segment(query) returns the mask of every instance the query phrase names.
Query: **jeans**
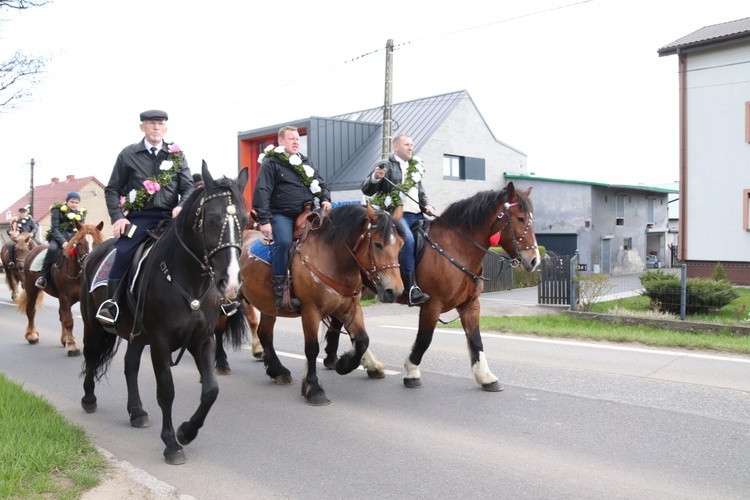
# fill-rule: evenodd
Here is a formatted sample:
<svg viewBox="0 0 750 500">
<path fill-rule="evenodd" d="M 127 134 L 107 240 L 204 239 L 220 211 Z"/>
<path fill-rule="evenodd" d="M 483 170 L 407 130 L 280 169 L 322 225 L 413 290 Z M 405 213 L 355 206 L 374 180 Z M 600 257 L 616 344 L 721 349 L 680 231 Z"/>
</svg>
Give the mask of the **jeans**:
<svg viewBox="0 0 750 500">
<path fill-rule="evenodd" d="M 275 276 L 286 276 L 288 264 L 289 252 L 292 243 L 294 224 L 296 219 L 279 214 L 273 214 L 273 219 L 271 220 L 272 232 L 272 236 L 276 247 L 273 253 L 273 271 Z"/>
<path fill-rule="evenodd" d="M 426 219 L 422 213 L 416 213 L 404 212 L 399 222 L 404 229 L 406 233 L 404 244 L 399 254 L 399 262 L 401 269 L 401 274 L 405 276 L 415 272 L 415 245 L 414 236 L 410 228 L 411 225 L 420 220 Z"/>
</svg>

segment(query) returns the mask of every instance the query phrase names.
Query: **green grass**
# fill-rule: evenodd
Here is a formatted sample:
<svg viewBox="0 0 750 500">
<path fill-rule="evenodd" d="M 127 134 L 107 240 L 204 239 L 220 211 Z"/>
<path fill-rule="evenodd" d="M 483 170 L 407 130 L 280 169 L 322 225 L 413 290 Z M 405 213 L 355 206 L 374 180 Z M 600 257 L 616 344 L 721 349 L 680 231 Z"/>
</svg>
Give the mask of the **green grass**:
<svg viewBox="0 0 750 500">
<path fill-rule="evenodd" d="M 0 498 L 42 498 L 75 499 L 85 490 L 97 485 L 101 474 L 107 468 L 107 461 L 95 449 L 81 427 L 72 424 L 56 411 L 52 405 L 44 399 L 24 391 L 22 387 L 0 373 Z"/>
</svg>

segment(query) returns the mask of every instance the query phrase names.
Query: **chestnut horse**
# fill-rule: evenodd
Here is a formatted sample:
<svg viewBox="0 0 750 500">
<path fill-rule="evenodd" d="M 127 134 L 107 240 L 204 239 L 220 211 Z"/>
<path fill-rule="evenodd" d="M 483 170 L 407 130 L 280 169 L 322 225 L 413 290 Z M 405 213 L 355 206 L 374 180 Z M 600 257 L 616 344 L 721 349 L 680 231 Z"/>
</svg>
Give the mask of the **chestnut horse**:
<svg viewBox="0 0 750 500">
<path fill-rule="evenodd" d="M 80 356 L 80 350 L 73 332 L 74 321 L 71 309 L 80 299 L 82 267 L 85 261 L 92 250 L 103 241 L 102 229 L 103 221 L 96 225 L 76 222 L 76 233 L 68 242 L 50 270 L 50 278 L 44 291 L 59 300 L 59 318 L 62 326 L 61 341 L 68 356 Z M 25 333 L 26 340 L 31 344 L 39 343 L 39 333 L 34 325 L 37 305 L 42 302 L 43 294 L 35 285 L 35 281 L 41 275 L 39 270 L 31 270 L 37 257 L 40 264 L 43 257 L 39 254 L 49 246 L 41 245 L 34 248 L 27 254 L 22 283 L 24 290 L 19 296 L 17 302 L 18 311 L 26 314 L 28 321 Z"/>
<path fill-rule="evenodd" d="M 262 234 L 257 231 L 246 231 L 244 236 L 241 266 L 244 279 L 242 294 L 249 304 L 256 307 L 261 313 L 257 332 L 263 349 L 267 375 L 281 385 L 294 383 L 290 371 L 282 365 L 273 345 L 273 329 L 277 317 L 301 317 L 304 334 L 306 365 L 303 375 L 302 394 L 310 405 L 317 406 L 331 403 L 317 377 L 316 360 L 319 353 L 318 328 L 325 316 L 335 318 L 345 327 L 352 342 L 352 350 L 343 355 L 335 364 L 336 372 L 343 375 L 351 372 L 362 363 L 370 376 L 383 377 L 384 367 L 367 356 L 369 341 L 359 300 L 363 286 L 362 274 L 369 277 L 381 301 L 394 302 L 403 291 L 398 262 L 398 254 L 403 244 L 403 231 L 389 213 L 354 204 L 337 207 L 320 219 L 320 227 L 307 233 L 306 237 L 294 245 L 290 261 L 291 279 L 295 293 L 301 304 L 299 313 L 276 310 L 272 283 L 273 271 L 269 262 L 258 257 L 250 250 Z"/>
<path fill-rule="evenodd" d="M 245 332 L 244 315 L 235 309 L 224 309 L 228 301 L 233 301 L 239 292 L 242 282 L 240 267 L 241 234 L 247 218 L 242 193 L 248 178 L 247 169 L 243 169 L 237 179 L 213 179 L 204 160 L 202 167 L 203 187 L 196 190 L 185 201 L 182 209 L 150 248 L 147 260 L 141 265 L 135 293 L 118 299 L 119 311 L 117 335 L 106 332 L 95 316 L 100 305 L 106 298 L 106 288 L 96 285 L 106 279 L 99 270 L 114 245 L 114 239 L 101 245 L 86 263 L 83 284 L 87 294 L 81 305 L 84 328 L 84 395 L 80 403 L 86 412 L 93 413 L 97 410 L 96 382 L 104 376 L 117 349 L 119 338 L 126 339 L 125 374 L 128 389 L 127 408 L 132 427 L 148 427 L 150 423 L 139 394 L 138 381 L 141 354 L 148 344 L 156 382 L 157 399 L 162 412 L 161 438 L 166 446 L 163 453 L 167 464 L 181 464 L 187 461 L 183 447 L 195 439 L 219 393 L 219 387 L 214 373 L 215 341 L 213 330 L 223 312 L 230 315 L 227 321 L 227 331 L 234 345 L 239 345 Z M 200 375 L 200 403 L 195 413 L 175 430 L 171 416 L 175 392 L 171 367 L 176 365 L 186 350 L 191 354 Z M 180 350 L 174 362 L 172 352 Z"/>
<path fill-rule="evenodd" d="M 488 367 L 479 330 L 480 308 L 479 297 L 483 290 L 482 263 L 490 245 L 490 237 L 500 231 L 500 244 L 510 257 L 509 265 L 517 266 L 521 263 L 526 271 L 534 272 L 541 262 L 533 227 L 533 205 L 529 197 L 531 188 L 518 192 L 511 181 L 504 189 L 479 192 L 472 197 L 452 203 L 441 215 L 417 232 L 424 235 L 426 248 L 416 267 L 417 283 L 431 298 L 420 306 L 418 332 L 410 353 L 405 362 L 406 375 L 402 381 L 407 388 L 423 387 L 419 365 L 432 340 L 434 331 L 441 314 L 457 309 L 466 338 L 472 372 L 476 381 L 484 391 L 496 392 L 504 390 Z M 340 327 L 340 323 L 332 319 L 327 335 L 325 366 L 330 368 L 336 361 Z M 398 302 L 405 304 L 403 296 Z"/>
<path fill-rule="evenodd" d="M 31 233 L 25 232 L 11 237 L 15 243 L 14 260 L 14 268 L 8 267 L 10 262 L 9 250 L 10 242 L 3 245 L 0 255 L 6 278 L 6 283 L 11 293 L 11 298 L 14 302 L 18 295 L 18 286 L 22 281 L 22 274 L 24 267 L 26 256 L 36 245 Z"/>
</svg>

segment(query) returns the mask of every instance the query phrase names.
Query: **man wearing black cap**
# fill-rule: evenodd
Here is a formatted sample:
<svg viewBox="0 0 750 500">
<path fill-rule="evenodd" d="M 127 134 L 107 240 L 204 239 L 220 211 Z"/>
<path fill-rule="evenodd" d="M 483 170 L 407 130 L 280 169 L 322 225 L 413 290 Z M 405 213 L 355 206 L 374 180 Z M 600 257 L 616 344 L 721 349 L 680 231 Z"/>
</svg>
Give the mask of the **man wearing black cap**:
<svg viewBox="0 0 750 500">
<path fill-rule="evenodd" d="M 113 233 L 117 240 L 114 246 L 117 250 L 107 285 L 108 299 L 100 306 L 96 318 L 112 332 L 119 312 L 115 299 L 115 293 L 138 247 L 147 238 L 147 231 L 155 228 L 161 220 L 175 217 L 182 208 L 182 204 L 194 190 L 193 180 L 183 153 L 177 145 L 165 142 L 163 138 L 167 131 L 168 113 L 160 110 L 148 110 L 140 114 L 140 129 L 144 136 L 139 142 L 125 147 L 118 155 L 110 178 L 105 190 L 105 199 L 113 227 Z M 158 184 L 158 191 L 153 187 Z"/>
<path fill-rule="evenodd" d="M 35 242 L 40 243 L 36 240 L 37 224 L 27 212 L 27 208 L 21 206 L 18 210 L 18 215 L 15 217 L 17 226 L 15 230 L 16 234 L 14 236 L 12 228 L 8 230 L 7 234 L 11 236 L 11 241 L 9 244 L 9 261 L 8 268 L 11 269 L 15 268 L 15 238 L 19 234 L 25 232 L 30 233 Z"/>
<path fill-rule="evenodd" d="M 44 259 L 40 276 L 35 283 L 36 288 L 44 289 L 47 285 L 51 266 L 67 243 L 75 234 L 77 230 L 75 224 L 76 220 L 83 224 L 86 216 L 86 209 L 79 207 L 81 196 L 76 192 L 68 192 L 65 204 L 59 203 L 53 204 L 50 208 L 50 229 L 47 233 L 46 237 L 49 246 Z"/>
</svg>

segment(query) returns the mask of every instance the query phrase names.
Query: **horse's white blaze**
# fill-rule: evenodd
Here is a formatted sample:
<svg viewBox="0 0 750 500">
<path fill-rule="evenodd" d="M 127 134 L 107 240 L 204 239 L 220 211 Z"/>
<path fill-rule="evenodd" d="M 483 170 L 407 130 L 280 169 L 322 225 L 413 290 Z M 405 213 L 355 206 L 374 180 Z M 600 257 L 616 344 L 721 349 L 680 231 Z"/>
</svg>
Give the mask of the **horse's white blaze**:
<svg viewBox="0 0 750 500">
<path fill-rule="evenodd" d="M 232 297 L 236 297 L 239 292 L 241 285 L 240 279 L 241 271 L 238 254 L 231 248 L 229 249 L 230 255 L 230 262 L 227 268 L 227 296 Z M 231 242 L 237 241 L 236 229 L 235 224 L 231 223 L 228 224 L 229 234 L 229 238 Z"/>
<path fill-rule="evenodd" d="M 477 382 L 481 385 L 490 384 L 498 381 L 497 377 L 494 374 L 493 375 L 489 369 L 485 354 L 484 352 L 479 352 L 479 360 L 472 367 L 472 371 L 474 375 Z"/>
<path fill-rule="evenodd" d="M 406 371 L 405 379 L 421 379 L 421 373 L 418 366 L 413 364 L 407 357 L 405 362 L 404 367 Z"/>
<path fill-rule="evenodd" d="M 94 240 L 93 235 L 89 234 L 87 234 L 84 239 L 85 239 L 88 245 L 88 249 L 89 251 L 93 248 L 94 244 Z"/>
</svg>

